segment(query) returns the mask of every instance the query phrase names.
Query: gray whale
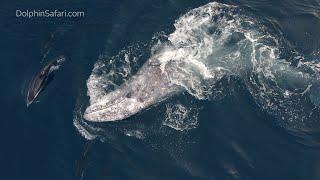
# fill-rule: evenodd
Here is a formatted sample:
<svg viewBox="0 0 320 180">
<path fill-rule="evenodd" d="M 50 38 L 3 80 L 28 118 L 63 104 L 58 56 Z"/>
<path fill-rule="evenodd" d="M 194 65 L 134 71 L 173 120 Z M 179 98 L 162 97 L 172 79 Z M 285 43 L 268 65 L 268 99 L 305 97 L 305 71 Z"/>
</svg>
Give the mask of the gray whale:
<svg viewBox="0 0 320 180">
<path fill-rule="evenodd" d="M 153 105 L 158 103 L 175 94 L 181 92 L 183 88 L 170 82 L 170 78 L 165 74 L 171 71 L 163 72 L 160 65 L 155 60 L 149 59 L 135 75 L 131 77 L 132 78 L 122 85 L 119 88 L 105 96 L 97 102 L 89 106 L 85 111 L 83 116 L 85 120 L 98 122 L 101 121 L 112 121 L 121 120 L 129 117 Z"/>
</svg>

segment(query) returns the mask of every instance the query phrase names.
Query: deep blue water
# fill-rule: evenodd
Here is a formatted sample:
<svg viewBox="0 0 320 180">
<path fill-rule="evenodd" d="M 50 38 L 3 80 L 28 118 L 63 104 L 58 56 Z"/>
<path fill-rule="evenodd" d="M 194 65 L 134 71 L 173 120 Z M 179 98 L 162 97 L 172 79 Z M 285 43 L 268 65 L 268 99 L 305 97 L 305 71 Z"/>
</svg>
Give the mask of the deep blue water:
<svg viewBox="0 0 320 180">
<path fill-rule="evenodd" d="M 294 180 L 320 180 L 320 119 L 314 119 L 304 126 L 298 123 L 288 126 L 283 125 L 271 115 L 260 110 L 240 82 L 234 82 L 238 87 L 233 94 L 216 101 L 202 100 L 193 100 L 201 109 L 199 113 L 199 124 L 196 128 L 182 132 L 160 125 L 161 113 L 166 110 L 163 104 L 158 105 L 123 121 L 106 123 L 100 126 L 106 130 L 102 137 L 89 141 L 82 136 L 74 125 L 74 116 L 79 104 L 88 100 L 86 82 L 99 55 L 104 54 L 112 56 L 132 44 L 149 41 L 158 32 L 174 32 L 174 21 L 190 10 L 206 4 L 211 1 L 163 0 L 75 1 L 44 1 L 38 0 L 33 2 L 17 1 L 2 1 L 0 10 L 1 88 L 1 122 L 0 129 L 2 140 L 0 151 L 1 179 L 178 179 L 230 179 L 275 180 L 279 179 Z M 281 34 L 288 45 L 288 49 L 282 49 L 289 54 L 292 49 L 315 61 L 320 61 L 320 2 L 316 0 L 285 0 L 281 1 L 271 0 L 240 0 L 238 1 L 218 1 L 222 3 L 237 5 L 259 19 L 266 19 L 278 28 L 276 34 Z M 36 72 L 52 58 L 62 54 L 68 59 L 55 74 L 54 78 L 39 97 L 37 102 L 26 108 L 25 101 L 28 84 Z M 86 13 L 85 17 L 73 19 L 42 18 L 28 19 L 15 17 L 15 9 L 57 9 L 81 10 Z M 124 135 L 122 130 L 133 128 L 148 129 L 144 139 L 135 138 Z M 44 53 L 51 50 L 44 59 Z M 166 101 L 174 101 L 177 96 Z M 137 66 L 143 65 L 143 60 Z"/>
</svg>

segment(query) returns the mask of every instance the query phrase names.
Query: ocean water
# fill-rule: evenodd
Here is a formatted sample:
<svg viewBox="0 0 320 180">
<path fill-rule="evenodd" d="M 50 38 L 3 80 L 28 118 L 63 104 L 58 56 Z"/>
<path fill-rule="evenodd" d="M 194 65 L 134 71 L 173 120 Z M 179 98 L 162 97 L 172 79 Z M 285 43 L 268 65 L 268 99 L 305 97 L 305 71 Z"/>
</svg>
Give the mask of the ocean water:
<svg viewBox="0 0 320 180">
<path fill-rule="evenodd" d="M 320 65 L 320 2 L 316 0 L 253 1 L 249 0 L 229 1 L 145 0 L 95 1 L 38 1 L 31 2 L 17 1 L 1 2 L 0 18 L 1 76 L 1 130 L 2 144 L 0 150 L 1 179 L 177 179 L 227 179 L 262 180 L 266 179 L 311 180 L 320 179 L 320 129 L 320 95 L 319 91 Z M 126 119 L 112 122 L 91 122 L 84 119 L 83 114 L 87 107 L 97 102 L 131 78 L 144 64 L 155 57 L 170 81 L 182 87 L 182 91 Z M 59 55 L 64 55 L 66 60 L 55 73 L 53 78 L 34 103 L 28 109 L 25 103 L 28 86 L 34 75 L 48 62 Z M 85 12 L 85 18 L 18 18 L 14 15 L 17 9 L 62 9 Z"/>
</svg>

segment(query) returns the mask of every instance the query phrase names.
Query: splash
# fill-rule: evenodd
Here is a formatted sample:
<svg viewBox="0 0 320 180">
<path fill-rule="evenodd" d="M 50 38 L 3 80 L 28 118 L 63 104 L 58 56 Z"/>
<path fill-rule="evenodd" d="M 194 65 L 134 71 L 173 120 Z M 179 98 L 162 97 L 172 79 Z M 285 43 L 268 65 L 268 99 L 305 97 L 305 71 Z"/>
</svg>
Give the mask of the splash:
<svg viewBox="0 0 320 180">
<path fill-rule="evenodd" d="M 197 127 L 198 125 L 198 113 L 197 109 L 191 108 L 183 105 L 179 103 L 175 104 L 167 104 L 166 107 L 166 116 L 164 122 L 163 120 L 163 125 L 165 125 L 179 131 L 183 131 L 193 129 Z"/>
<path fill-rule="evenodd" d="M 139 53 L 132 56 L 132 51 L 125 51 L 118 54 L 122 57 L 117 56 L 110 58 L 108 63 L 98 60 L 87 83 L 90 104 L 98 102 L 130 77 L 135 71 L 131 69 L 139 58 L 149 56 L 149 61 L 159 66 L 162 76 L 168 78 L 170 83 L 181 87 L 195 98 L 201 100 L 219 96 L 224 89 L 228 89 L 228 84 L 216 91 L 217 84 L 230 76 L 236 76 L 243 82 L 258 107 L 278 120 L 279 124 L 283 126 L 296 126 L 303 125 L 312 120 L 319 118 L 318 97 L 319 86 L 318 82 L 320 64 L 312 60 L 307 60 L 301 55 L 292 50 L 289 55 L 281 50 L 288 49 L 280 34 L 275 30 L 265 25 L 269 22 L 254 17 L 239 7 L 213 2 L 191 10 L 174 22 L 175 30 L 167 36 L 163 36 L 157 43 L 153 43 L 152 47 L 144 46 Z M 165 124 L 175 128 L 170 119 L 180 119 L 182 124 L 188 113 L 183 107 L 176 104 L 167 109 L 167 116 L 163 118 Z M 120 64 L 114 62 L 117 58 L 121 59 L 121 67 L 115 67 Z M 104 69 L 108 67 L 108 72 Z"/>
<path fill-rule="evenodd" d="M 87 92 L 90 99 L 90 104 L 93 104 L 97 102 L 106 95 L 116 89 L 120 85 L 126 81 L 137 69 L 135 66 L 137 62 L 141 55 L 141 51 L 145 45 L 141 44 L 136 44 L 126 48 L 121 51 L 116 55 L 111 57 L 104 55 L 100 55 L 100 56 L 92 71 L 92 73 L 87 81 L 88 92 Z"/>
</svg>

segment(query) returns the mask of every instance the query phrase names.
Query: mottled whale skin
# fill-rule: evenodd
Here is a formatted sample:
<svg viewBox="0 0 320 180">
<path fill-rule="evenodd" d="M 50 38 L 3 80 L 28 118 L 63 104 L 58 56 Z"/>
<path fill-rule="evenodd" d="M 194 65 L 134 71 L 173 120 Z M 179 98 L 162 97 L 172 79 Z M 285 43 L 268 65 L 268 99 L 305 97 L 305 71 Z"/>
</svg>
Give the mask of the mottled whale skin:
<svg viewBox="0 0 320 180">
<path fill-rule="evenodd" d="M 123 84 L 116 90 L 108 94 L 102 99 L 97 103 L 90 105 L 85 111 L 83 116 L 85 120 L 92 121 L 112 121 L 121 120 L 129 117 L 151 106 L 160 102 L 173 95 L 182 91 L 182 87 L 181 87 L 170 82 L 170 80 L 161 69 L 159 64 L 153 63 L 155 61 L 149 60 L 142 67 L 137 73 L 136 75 L 132 76 L 130 80 Z"/>
</svg>

